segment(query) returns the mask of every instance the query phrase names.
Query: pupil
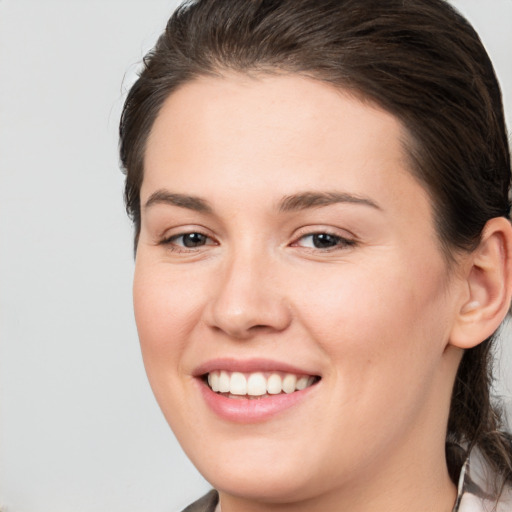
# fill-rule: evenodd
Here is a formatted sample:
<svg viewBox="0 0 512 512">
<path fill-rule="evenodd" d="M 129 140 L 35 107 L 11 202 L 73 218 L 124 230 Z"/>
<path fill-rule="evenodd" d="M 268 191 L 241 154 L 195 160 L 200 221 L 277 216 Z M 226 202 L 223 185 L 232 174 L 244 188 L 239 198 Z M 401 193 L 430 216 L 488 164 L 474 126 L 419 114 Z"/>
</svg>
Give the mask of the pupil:
<svg viewBox="0 0 512 512">
<path fill-rule="evenodd" d="M 206 236 L 200 233 L 190 233 L 183 236 L 183 245 L 188 248 L 191 248 L 199 246 L 204 244 L 206 240 Z"/>
<path fill-rule="evenodd" d="M 317 234 L 313 235 L 313 243 L 316 248 L 327 248 L 335 246 L 337 243 L 337 239 L 335 236 L 324 233 L 320 233 L 322 234 Z"/>
</svg>

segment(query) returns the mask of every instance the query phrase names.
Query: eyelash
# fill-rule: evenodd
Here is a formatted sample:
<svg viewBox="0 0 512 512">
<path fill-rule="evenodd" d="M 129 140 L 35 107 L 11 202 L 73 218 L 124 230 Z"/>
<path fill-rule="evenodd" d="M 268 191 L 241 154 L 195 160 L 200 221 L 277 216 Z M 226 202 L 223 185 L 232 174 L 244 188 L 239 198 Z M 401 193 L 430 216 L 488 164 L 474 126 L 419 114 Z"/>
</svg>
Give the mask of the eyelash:
<svg viewBox="0 0 512 512">
<path fill-rule="evenodd" d="M 185 253 L 193 252 L 198 249 L 210 245 L 217 245 L 217 242 L 210 236 L 200 231 L 190 231 L 181 233 L 162 239 L 159 243 L 159 245 L 167 246 L 172 252 Z M 301 247 L 299 243 L 303 239 L 325 236 L 335 244 L 328 247 L 307 247 L 301 246 L 305 249 L 312 252 L 329 252 L 353 247 L 357 245 L 357 240 L 346 238 L 328 231 L 329 230 L 320 230 L 313 232 L 305 233 L 298 238 L 290 245 L 293 247 Z M 176 245 L 176 241 L 190 235 L 197 235 L 204 237 L 205 243 L 191 247 L 187 247 L 184 245 Z M 208 240 L 215 242 L 213 243 L 207 243 Z"/>
<path fill-rule="evenodd" d="M 299 241 L 309 238 L 314 239 L 314 237 L 325 236 L 332 240 L 336 244 L 331 246 L 322 248 L 316 247 L 303 247 L 306 249 L 313 251 L 327 252 L 346 249 L 347 248 L 355 246 L 357 244 L 356 240 L 343 237 L 337 234 L 332 233 L 327 230 L 322 230 L 324 231 L 319 231 L 307 233 L 298 238 L 297 241 L 292 244 L 292 246 L 299 246 Z"/>
<path fill-rule="evenodd" d="M 195 249 L 203 247 L 207 245 L 217 245 L 215 244 L 209 244 L 207 243 L 193 247 L 187 247 L 184 245 L 176 245 L 175 240 L 182 239 L 188 235 L 198 235 L 203 236 L 205 240 L 209 240 L 214 241 L 212 237 L 200 231 L 191 231 L 187 232 L 181 233 L 162 239 L 158 244 L 168 247 L 171 251 L 181 253 L 187 253 L 195 250 Z"/>
</svg>

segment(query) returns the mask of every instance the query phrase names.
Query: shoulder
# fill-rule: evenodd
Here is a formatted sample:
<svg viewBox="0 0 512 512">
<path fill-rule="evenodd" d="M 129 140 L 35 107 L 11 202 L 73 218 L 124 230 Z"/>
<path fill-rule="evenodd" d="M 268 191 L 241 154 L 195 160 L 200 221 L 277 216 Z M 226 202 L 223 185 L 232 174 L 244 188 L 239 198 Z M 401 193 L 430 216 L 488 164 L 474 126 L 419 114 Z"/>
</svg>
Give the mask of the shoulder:
<svg viewBox="0 0 512 512">
<path fill-rule="evenodd" d="M 182 512 L 214 512 L 218 502 L 219 497 L 217 491 L 211 490 L 207 494 L 184 509 Z"/>
</svg>

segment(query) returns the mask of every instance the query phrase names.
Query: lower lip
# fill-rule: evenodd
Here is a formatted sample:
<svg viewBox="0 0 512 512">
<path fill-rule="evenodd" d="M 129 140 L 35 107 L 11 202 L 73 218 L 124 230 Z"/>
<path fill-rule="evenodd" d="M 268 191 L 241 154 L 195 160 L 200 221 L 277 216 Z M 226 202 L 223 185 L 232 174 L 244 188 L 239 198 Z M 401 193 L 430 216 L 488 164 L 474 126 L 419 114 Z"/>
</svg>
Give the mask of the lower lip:
<svg viewBox="0 0 512 512">
<path fill-rule="evenodd" d="M 210 387 L 204 383 L 201 379 L 198 379 L 201 392 L 205 401 L 214 413 L 226 420 L 237 423 L 253 423 L 262 422 L 298 404 L 305 399 L 316 385 L 289 394 L 283 393 L 276 395 L 267 396 L 263 398 L 255 399 L 235 399 L 227 397 L 212 391 Z"/>
</svg>

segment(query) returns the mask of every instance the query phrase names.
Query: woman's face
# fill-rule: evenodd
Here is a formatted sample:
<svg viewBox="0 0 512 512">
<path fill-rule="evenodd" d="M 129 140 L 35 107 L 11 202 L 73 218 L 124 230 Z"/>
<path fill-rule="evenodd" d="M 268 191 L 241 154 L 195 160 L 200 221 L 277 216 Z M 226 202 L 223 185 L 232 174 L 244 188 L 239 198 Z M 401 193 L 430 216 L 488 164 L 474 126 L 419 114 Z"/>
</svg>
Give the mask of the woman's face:
<svg viewBox="0 0 512 512">
<path fill-rule="evenodd" d="M 460 354 L 448 344 L 463 284 L 448 271 L 436 236 L 428 194 L 410 174 L 402 143 L 405 135 L 396 117 L 325 84 L 298 76 L 246 77 L 235 75 L 224 78 L 202 78 L 186 85 L 168 97 L 148 139 L 141 196 L 142 224 L 136 262 L 134 289 L 135 311 L 145 365 L 155 396 L 183 448 L 205 477 L 221 491 L 266 500 L 304 499 L 368 481 L 419 472 L 417 461 L 442 458 L 451 387 Z M 214 392 L 207 383 L 209 373 L 212 385 L 224 392 Z"/>
</svg>

